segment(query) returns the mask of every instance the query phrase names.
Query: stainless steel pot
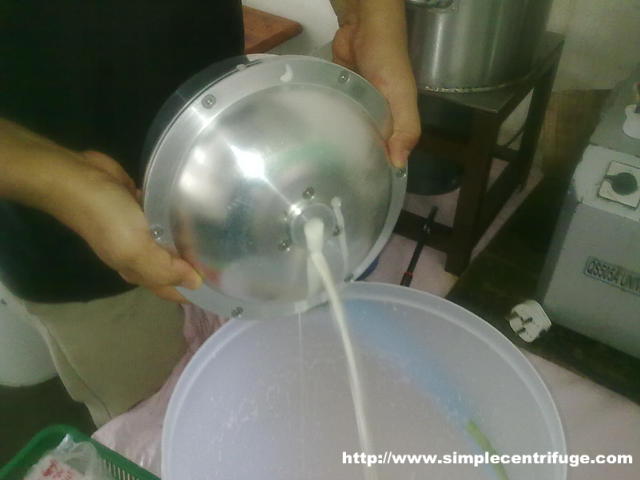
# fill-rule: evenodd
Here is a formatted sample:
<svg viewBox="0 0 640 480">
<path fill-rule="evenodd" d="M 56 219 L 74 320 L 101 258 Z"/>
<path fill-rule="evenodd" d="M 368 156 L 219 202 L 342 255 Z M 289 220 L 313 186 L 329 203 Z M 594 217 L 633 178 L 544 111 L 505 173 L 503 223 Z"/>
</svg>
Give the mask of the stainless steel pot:
<svg viewBox="0 0 640 480">
<path fill-rule="evenodd" d="M 496 88 L 516 81 L 526 76 L 535 60 L 540 42 L 545 29 L 552 0 L 407 0 L 407 16 L 410 55 L 419 88 L 431 90 L 475 90 Z"/>
<path fill-rule="evenodd" d="M 318 217 L 326 228 L 324 251 L 336 281 L 356 279 L 374 260 L 386 242 L 399 215 L 406 186 L 405 171 L 392 168 L 386 157 L 385 140 L 390 131 L 391 115 L 385 98 L 365 79 L 337 65 L 312 57 L 267 55 L 235 58 L 212 66 L 187 82 L 169 99 L 156 118 L 148 137 L 146 156 L 149 160 L 144 186 L 144 210 L 158 242 L 183 256 L 203 274 L 205 283 L 198 291 L 181 290 L 195 304 L 225 316 L 269 317 L 301 312 L 325 300 L 308 279 L 304 222 Z"/>
</svg>

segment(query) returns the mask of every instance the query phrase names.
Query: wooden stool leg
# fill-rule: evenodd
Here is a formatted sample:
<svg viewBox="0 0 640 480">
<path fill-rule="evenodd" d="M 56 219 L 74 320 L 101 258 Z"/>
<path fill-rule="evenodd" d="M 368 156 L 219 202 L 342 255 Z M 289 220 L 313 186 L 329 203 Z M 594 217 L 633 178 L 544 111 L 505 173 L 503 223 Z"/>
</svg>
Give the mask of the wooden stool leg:
<svg viewBox="0 0 640 480">
<path fill-rule="evenodd" d="M 483 111 L 473 110 L 473 120 L 472 137 L 467 147 L 463 161 L 464 169 L 456 210 L 450 246 L 447 257 L 445 268 L 448 272 L 458 275 L 462 273 L 468 265 L 478 236 L 479 223 L 483 206 L 484 197 L 486 193 L 492 160 L 492 155 L 497 139 L 500 124 L 497 116 Z"/>
</svg>

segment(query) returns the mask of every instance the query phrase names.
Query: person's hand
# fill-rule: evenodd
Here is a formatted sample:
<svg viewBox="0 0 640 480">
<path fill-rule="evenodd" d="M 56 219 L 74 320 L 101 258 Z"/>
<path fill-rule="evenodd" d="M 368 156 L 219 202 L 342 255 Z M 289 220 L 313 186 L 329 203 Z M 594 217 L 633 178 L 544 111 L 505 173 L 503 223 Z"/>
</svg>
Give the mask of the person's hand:
<svg viewBox="0 0 640 480">
<path fill-rule="evenodd" d="M 53 162 L 59 166 L 59 174 L 64 184 L 53 188 L 52 193 L 55 200 L 52 204 L 43 208 L 80 235 L 103 262 L 118 272 L 127 282 L 147 287 L 160 297 L 177 302 L 187 302 L 174 287 L 198 288 L 202 282 L 197 272 L 185 261 L 159 246 L 151 236 L 148 225 L 137 199 L 137 192 L 133 181 L 116 161 L 103 153 L 89 151 L 78 154 L 58 148 Z"/>
<path fill-rule="evenodd" d="M 202 282 L 201 277 L 189 263 L 160 247 L 153 239 L 141 208 L 137 200 L 137 192 L 133 181 L 116 161 L 104 154 L 91 151 L 79 153 L 67 149 L 8 120 L 0 119 L 0 197 L 47 212 L 80 235 L 100 258 L 129 282 L 147 287 L 163 298 L 175 301 L 186 301 L 173 287 L 198 288 Z"/>
<path fill-rule="evenodd" d="M 387 143 L 390 158 L 393 165 L 399 167 L 405 166 L 409 155 L 420 137 L 420 123 L 417 105 L 417 90 L 408 55 L 403 1 L 369 1 L 355 2 L 354 6 L 347 5 L 339 19 L 340 25 L 333 42 L 333 53 L 335 62 L 356 71 L 369 80 L 388 100 L 393 118 L 393 132 Z"/>
<path fill-rule="evenodd" d="M 179 302 L 187 302 L 174 286 L 181 286 L 193 289 L 198 288 L 203 281 L 190 264 L 159 246 L 152 238 L 149 227 L 137 199 L 137 192 L 133 181 L 117 162 L 102 153 L 88 151 L 79 154 L 77 159 L 79 170 L 76 177 L 79 181 L 74 187 L 74 191 L 66 193 L 65 198 L 71 197 L 73 204 L 57 208 L 53 214 L 83 237 L 98 257 L 122 276 L 127 282 L 147 287 L 162 298 Z"/>
</svg>

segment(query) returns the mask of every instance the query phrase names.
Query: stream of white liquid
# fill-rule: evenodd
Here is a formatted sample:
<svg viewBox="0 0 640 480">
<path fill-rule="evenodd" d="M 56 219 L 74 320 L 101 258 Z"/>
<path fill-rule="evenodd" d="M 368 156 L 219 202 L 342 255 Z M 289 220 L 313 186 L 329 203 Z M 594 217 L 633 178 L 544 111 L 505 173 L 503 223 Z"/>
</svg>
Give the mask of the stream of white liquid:
<svg viewBox="0 0 640 480">
<path fill-rule="evenodd" d="M 324 239 L 324 223 L 318 219 L 312 219 L 305 224 L 305 235 L 311 261 L 317 270 L 329 298 L 335 323 L 340 335 L 344 349 L 347 362 L 350 386 L 354 409 L 361 451 L 370 454 L 374 453 L 373 447 L 366 417 L 365 402 L 357 361 L 346 320 L 343 303 L 339 296 L 327 262 L 322 250 Z M 374 466 L 370 467 L 363 465 L 365 480 L 377 480 L 378 476 Z"/>
</svg>

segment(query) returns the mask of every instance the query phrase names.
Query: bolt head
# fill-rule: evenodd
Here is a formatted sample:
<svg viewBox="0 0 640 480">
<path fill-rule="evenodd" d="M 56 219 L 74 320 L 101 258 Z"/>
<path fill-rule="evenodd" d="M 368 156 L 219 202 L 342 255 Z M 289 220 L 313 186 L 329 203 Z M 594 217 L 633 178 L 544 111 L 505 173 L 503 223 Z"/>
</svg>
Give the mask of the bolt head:
<svg viewBox="0 0 640 480">
<path fill-rule="evenodd" d="M 338 78 L 338 82 L 341 83 L 346 83 L 350 76 L 348 72 L 344 71 L 342 72 L 341 72 Z"/>
<path fill-rule="evenodd" d="M 239 307 L 236 307 L 232 310 L 231 315 L 234 318 L 236 318 L 242 315 L 243 311 L 243 308 L 238 306 Z"/>
<path fill-rule="evenodd" d="M 278 246 L 279 250 L 283 251 L 287 251 L 290 249 L 291 243 L 289 240 L 282 240 L 279 244 Z"/>
<path fill-rule="evenodd" d="M 313 198 L 315 194 L 315 191 L 313 187 L 308 187 L 303 193 L 303 198 L 308 200 Z"/>
<path fill-rule="evenodd" d="M 204 108 L 211 108 L 216 103 L 216 99 L 214 95 L 210 94 L 206 94 L 202 99 L 201 103 Z"/>
<path fill-rule="evenodd" d="M 158 240 L 163 236 L 164 232 L 163 228 L 159 226 L 153 226 L 151 229 L 151 234 L 154 240 Z"/>
</svg>

